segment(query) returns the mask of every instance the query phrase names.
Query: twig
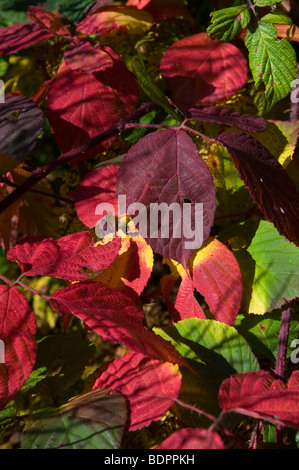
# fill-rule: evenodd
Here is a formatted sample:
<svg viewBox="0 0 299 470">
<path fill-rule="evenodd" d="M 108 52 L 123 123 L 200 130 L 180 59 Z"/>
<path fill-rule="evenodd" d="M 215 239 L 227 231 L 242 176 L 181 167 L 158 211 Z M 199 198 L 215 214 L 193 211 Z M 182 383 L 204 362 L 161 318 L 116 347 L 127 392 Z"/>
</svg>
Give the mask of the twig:
<svg viewBox="0 0 299 470">
<path fill-rule="evenodd" d="M 70 202 L 71 200 L 54 194 L 48 193 L 44 191 L 34 189 L 30 189 L 31 192 L 42 195 L 59 200 L 63 201 L 64 202 Z M 16 188 L 17 188 L 21 185 L 14 183 L 7 178 L 2 175 L 1 177 L 0 175 L 0 182 L 2 182 L 8 185 L 9 186 Z"/>
<path fill-rule="evenodd" d="M 291 315 L 291 307 L 289 307 L 283 311 L 281 317 L 281 324 L 280 328 L 277 354 L 277 358 L 275 372 L 277 378 L 285 383 L 285 366 L 289 334 Z M 282 425 L 276 425 L 276 448 L 284 448 L 284 443 L 285 427 Z"/>
<path fill-rule="evenodd" d="M 46 300 L 48 300 L 52 298 L 51 296 L 47 296 L 43 294 L 35 289 L 24 284 L 18 281 L 18 282 L 14 283 L 21 287 L 31 292 L 32 294 L 37 295 L 38 295 Z"/>
<path fill-rule="evenodd" d="M 0 273 L 0 279 L 4 282 L 9 286 L 11 287 L 13 283 L 3 275 Z"/>
<path fill-rule="evenodd" d="M 31 176 L 3 200 L 0 203 L 0 214 L 4 211 L 24 194 L 49 174 L 55 170 L 69 163 L 80 154 L 86 152 L 96 145 L 106 140 L 122 131 L 127 123 L 138 119 L 148 112 L 155 106 L 153 102 L 149 102 L 141 106 L 138 110 L 137 110 L 105 131 L 99 134 L 93 138 L 62 155 L 57 159 L 47 164 L 32 171 Z"/>
<path fill-rule="evenodd" d="M 289 307 L 283 311 L 281 317 L 281 323 L 279 335 L 279 340 L 278 344 L 277 357 L 275 372 L 277 378 L 285 382 L 285 364 L 286 358 L 289 333 L 291 314 L 291 307 Z"/>
</svg>

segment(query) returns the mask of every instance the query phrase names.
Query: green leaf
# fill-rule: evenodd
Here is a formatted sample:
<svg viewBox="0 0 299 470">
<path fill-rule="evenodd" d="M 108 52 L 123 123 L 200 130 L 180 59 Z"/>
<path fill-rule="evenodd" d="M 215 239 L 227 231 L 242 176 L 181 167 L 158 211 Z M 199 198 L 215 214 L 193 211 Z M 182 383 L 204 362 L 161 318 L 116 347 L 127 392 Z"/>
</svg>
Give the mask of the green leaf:
<svg viewBox="0 0 299 470">
<path fill-rule="evenodd" d="M 256 89 L 264 88 L 267 105 L 266 111 L 269 111 L 274 104 L 288 95 L 291 89 L 291 83 L 297 76 L 296 54 L 292 46 L 287 39 L 277 40 L 277 30 L 274 25 L 265 21 L 259 21 L 258 24 L 248 29 L 245 40 L 245 44 L 249 51 L 249 63 L 255 83 Z"/>
<path fill-rule="evenodd" d="M 24 384 L 21 389 L 22 390 L 20 391 L 25 393 L 34 388 L 36 384 L 43 380 L 46 376 L 45 371 L 46 373 L 46 367 L 41 367 L 37 369 L 35 369 L 31 372 L 30 376 Z"/>
<path fill-rule="evenodd" d="M 280 3 L 284 0 L 254 0 L 254 2 L 257 6 L 261 7 L 273 5 L 279 3 Z"/>
<path fill-rule="evenodd" d="M 156 328 L 155 332 L 174 345 L 174 346 L 186 360 L 197 363 L 196 367 L 202 368 L 202 364 L 208 366 L 213 373 L 217 372 L 224 376 L 228 376 L 232 373 L 244 373 L 259 369 L 257 360 L 251 351 L 245 339 L 239 334 L 235 328 L 224 323 L 213 320 L 194 318 L 188 318 L 168 327 L 161 329 Z"/>
<path fill-rule="evenodd" d="M 248 309 L 249 313 L 262 314 L 270 312 L 274 309 L 279 308 L 288 301 L 299 297 L 299 248 L 280 235 L 271 222 L 261 221 L 257 230 L 248 249 L 249 253 L 255 262 L 255 272 L 252 287 L 252 291 Z"/>
<path fill-rule="evenodd" d="M 76 22 L 82 18 L 88 10 L 90 6 L 94 3 L 94 0 L 47 0 L 46 9 L 53 11 L 59 10 L 65 14 L 71 22 Z"/>
<path fill-rule="evenodd" d="M 251 209 L 253 204 L 252 199 L 248 191 L 245 187 L 234 164 L 230 155 L 222 145 L 215 144 L 210 147 L 208 158 L 206 162 L 212 175 L 216 191 L 216 196 L 218 202 L 215 215 L 216 218 L 230 214 L 246 212 L 247 210 Z M 229 221 L 226 219 L 218 219 L 216 222 L 218 226 L 226 225 Z"/>
<path fill-rule="evenodd" d="M 283 24 L 292 25 L 293 23 L 292 19 L 290 18 L 286 15 L 281 12 L 277 11 L 278 12 L 274 11 L 276 12 L 270 13 L 268 14 L 263 17 L 263 21 L 264 21 L 275 24 Z"/>
<path fill-rule="evenodd" d="M 207 33 L 212 39 L 216 38 L 227 41 L 231 40 L 242 31 L 242 29 L 247 27 L 251 20 L 251 12 L 243 7 L 233 7 L 229 8 L 223 9 L 216 11 L 211 12 L 212 21 L 211 25 L 207 29 Z"/>
<path fill-rule="evenodd" d="M 187 369 L 182 370 L 182 384 L 179 398 L 183 401 L 197 406 L 202 409 L 215 415 L 220 411 L 218 403 L 218 390 L 222 381 L 226 378 L 238 372 L 243 373 L 260 369 L 259 365 L 248 344 L 235 328 L 214 320 L 194 318 L 188 318 L 163 329 L 155 328 L 155 332 L 171 343 L 180 353 L 200 376 L 199 378 Z M 180 407 L 174 405 L 182 420 L 189 425 L 203 425 L 204 417 L 196 417 Z"/>
<path fill-rule="evenodd" d="M 57 409 L 48 410 L 43 412 L 39 412 L 26 423 L 25 429 L 23 434 L 22 447 L 26 449 L 118 449 L 124 432 L 128 417 L 127 399 L 121 394 L 113 390 L 104 389 L 93 391 L 73 399 L 65 405 Z"/>
</svg>

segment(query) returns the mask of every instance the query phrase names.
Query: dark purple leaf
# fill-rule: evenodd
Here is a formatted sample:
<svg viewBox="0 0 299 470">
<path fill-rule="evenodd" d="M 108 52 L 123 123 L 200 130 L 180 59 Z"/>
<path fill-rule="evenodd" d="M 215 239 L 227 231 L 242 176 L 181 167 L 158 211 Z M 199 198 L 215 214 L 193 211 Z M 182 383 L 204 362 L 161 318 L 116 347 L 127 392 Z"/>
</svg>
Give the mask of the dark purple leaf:
<svg viewBox="0 0 299 470">
<path fill-rule="evenodd" d="M 194 250 L 200 247 L 203 242 L 209 237 L 211 226 L 213 225 L 216 202 L 215 190 L 211 174 L 192 140 L 184 131 L 168 129 L 149 134 L 141 139 L 131 148 L 121 164 L 117 174 L 117 194 L 126 196 L 127 206 L 136 202 L 142 203 L 150 213 L 148 217 L 148 223 L 153 213 L 151 203 L 157 204 L 166 203 L 168 209 L 173 202 L 179 205 L 180 217 L 173 218 L 171 211 L 158 226 L 158 231 L 155 235 L 150 233 L 151 222 L 147 224 L 147 236 L 141 233 L 148 241 L 154 251 L 170 259 L 174 259 L 187 267 L 188 259 Z M 191 200 L 191 230 L 194 231 L 195 223 L 195 203 L 203 203 L 203 238 L 197 247 L 189 248 L 186 243 L 196 241 L 190 236 L 183 233 L 183 229 L 188 225 L 184 224 L 183 213 L 183 203 Z M 165 229 L 169 219 L 169 236 L 163 236 L 161 229 Z M 201 225 L 195 230 L 198 236 Z M 196 223 L 200 224 L 201 220 L 197 219 Z M 176 237 L 173 236 L 176 230 Z"/>
<path fill-rule="evenodd" d="M 281 235 L 283 235 L 290 241 L 299 246 L 299 195 L 295 185 L 292 180 L 284 169 L 267 149 L 255 139 L 247 134 L 237 133 L 222 133 L 219 138 L 220 143 L 224 145 L 231 155 L 238 171 L 253 199 L 256 202 L 267 219 L 273 223 Z"/>
<path fill-rule="evenodd" d="M 8 27 L 0 28 L 0 55 L 7 55 L 12 54 L 18 51 L 26 48 L 30 46 L 35 43 L 54 36 L 54 34 L 48 30 L 44 29 L 40 25 L 32 23 L 27 23 L 25 24 L 16 24 Z"/>
<path fill-rule="evenodd" d="M 32 99 L 22 96 L 8 96 L 5 103 L 0 104 L 0 150 L 9 156 L 19 160 L 23 158 L 34 148 L 37 137 L 41 134 L 44 124 L 44 118 L 43 113 Z"/>
<path fill-rule="evenodd" d="M 209 107 L 195 107 L 187 108 L 184 112 L 183 108 L 182 110 L 187 118 L 191 120 L 196 120 L 198 121 L 212 123 L 229 126 L 235 126 L 245 131 L 250 132 L 260 132 L 266 130 L 267 124 L 264 118 L 255 116 L 250 114 L 244 114 L 227 108 L 223 108 L 219 106 L 211 106 Z"/>
</svg>

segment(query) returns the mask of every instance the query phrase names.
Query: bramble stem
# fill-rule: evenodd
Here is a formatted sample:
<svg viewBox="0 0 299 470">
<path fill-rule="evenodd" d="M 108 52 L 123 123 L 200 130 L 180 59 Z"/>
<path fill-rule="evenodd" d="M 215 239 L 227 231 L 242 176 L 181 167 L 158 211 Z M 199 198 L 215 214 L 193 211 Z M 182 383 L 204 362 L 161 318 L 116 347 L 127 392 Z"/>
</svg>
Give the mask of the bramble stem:
<svg viewBox="0 0 299 470">
<path fill-rule="evenodd" d="M 31 292 L 32 294 L 37 295 L 38 295 L 46 300 L 52 299 L 51 298 L 51 296 L 47 296 L 43 294 L 35 289 L 24 284 L 18 281 L 19 282 L 16 282 L 17 285 Z"/>
<path fill-rule="evenodd" d="M 291 307 L 289 307 L 283 311 L 281 317 L 281 323 L 279 335 L 279 340 L 278 345 L 276 366 L 275 373 L 278 379 L 285 382 L 285 366 L 289 334 L 291 315 Z M 285 427 L 282 425 L 276 425 L 276 448 L 284 448 L 284 443 Z"/>
<path fill-rule="evenodd" d="M 291 314 L 291 307 L 289 307 L 283 311 L 281 317 L 281 323 L 279 335 L 279 340 L 277 354 L 277 358 L 275 372 L 277 378 L 285 382 L 285 364 L 286 358 L 289 333 Z"/>
<path fill-rule="evenodd" d="M 13 283 L 3 275 L 0 273 L 0 279 L 6 283 L 7 285 L 11 287 Z"/>
<path fill-rule="evenodd" d="M 84 143 L 72 149 L 55 160 L 43 166 L 33 170 L 29 178 L 4 199 L 0 203 L 0 214 L 4 211 L 24 194 L 49 174 L 55 170 L 69 163 L 80 154 L 86 152 L 96 145 L 104 141 L 117 134 L 124 129 L 125 125 L 131 121 L 138 119 L 151 110 L 155 106 L 153 102 L 149 102 L 141 106 L 138 110 L 137 110 L 105 131 Z"/>
</svg>

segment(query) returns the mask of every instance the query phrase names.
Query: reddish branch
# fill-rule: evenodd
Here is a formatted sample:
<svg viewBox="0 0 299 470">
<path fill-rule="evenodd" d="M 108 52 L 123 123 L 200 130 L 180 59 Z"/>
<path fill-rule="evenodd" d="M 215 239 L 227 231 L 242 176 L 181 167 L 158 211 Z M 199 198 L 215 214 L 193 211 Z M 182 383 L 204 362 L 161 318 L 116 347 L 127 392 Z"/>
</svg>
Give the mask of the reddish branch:
<svg viewBox="0 0 299 470">
<path fill-rule="evenodd" d="M 280 328 L 278 348 L 277 355 L 277 359 L 275 373 L 277 378 L 285 382 L 286 378 L 285 377 L 285 366 L 288 342 L 290 325 L 291 313 L 291 307 L 289 307 L 282 312 L 281 319 L 281 324 Z"/>
<path fill-rule="evenodd" d="M 62 155 L 57 159 L 43 166 L 33 170 L 29 178 L 4 199 L 0 203 L 0 214 L 4 211 L 24 194 L 49 174 L 55 170 L 69 163 L 80 154 L 86 152 L 98 144 L 116 135 L 125 128 L 126 124 L 132 121 L 137 120 L 152 109 L 155 106 L 153 102 L 149 102 L 141 106 L 138 110 L 137 110 L 105 131 L 101 133 L 93 138 Z"/>
<path fill-rule="evenodd" d="M 284 382 L 286 381 L 285 373 L 285 369 L 287 349 L 289 334 L 291 315 L 291 307 L 289 307 L 283 311 L 281 317 L 281 323 L 279 335 L 279 340 L 278 345 L 276 366 L 275 373 L 278 379 Z M 276 430 L 276 444 L 277 448 L 284 448 L 284 441 L 285 427 L 281 425 L 277 425 Z"/>
</svg>

